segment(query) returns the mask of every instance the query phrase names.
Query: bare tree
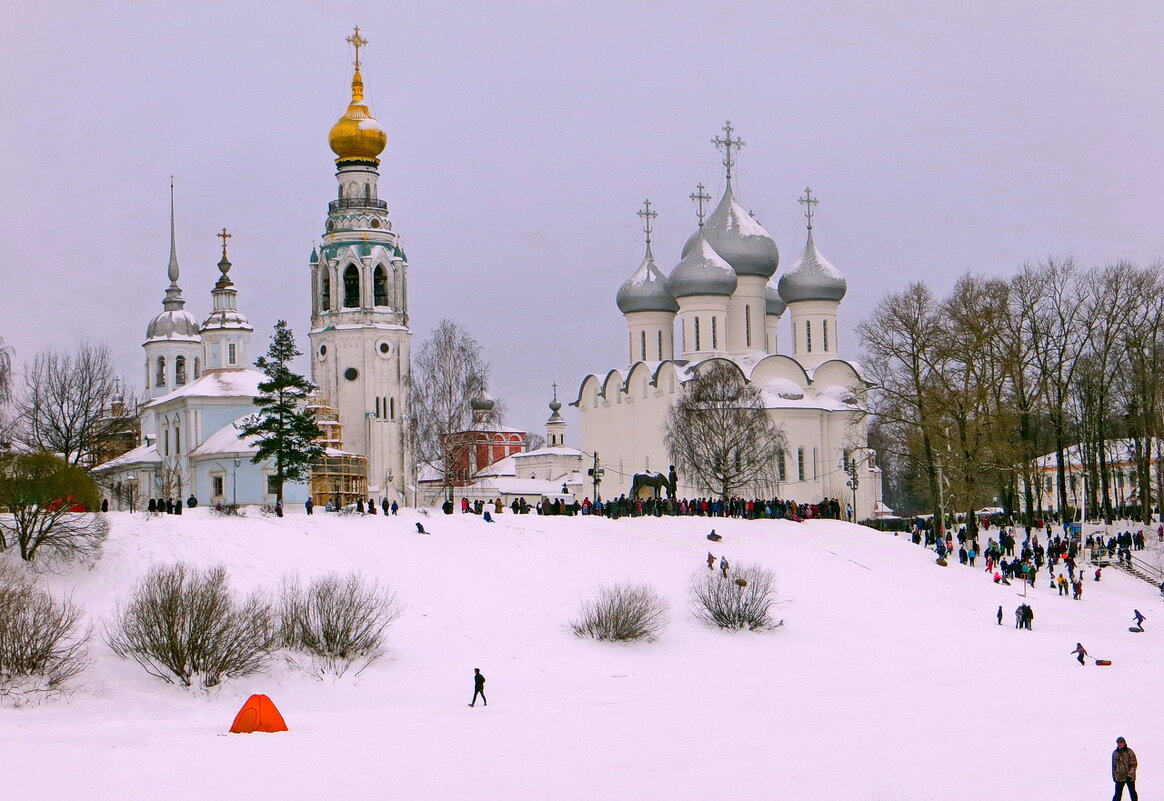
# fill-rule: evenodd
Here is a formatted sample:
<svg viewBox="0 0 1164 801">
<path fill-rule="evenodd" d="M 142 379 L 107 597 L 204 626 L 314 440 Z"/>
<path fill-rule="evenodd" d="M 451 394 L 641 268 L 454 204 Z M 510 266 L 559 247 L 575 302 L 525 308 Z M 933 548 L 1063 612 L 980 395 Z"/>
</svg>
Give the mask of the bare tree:
<svg viewBox="0 0 1164 801">
<path fill-rule="evenodd" d="M 577 637 L 588 637 L 603 641 L 618 641 L 655 640 L 666 626 L 668 605 L 650 586 L 625 583 L 612 586 L 600 586 L 593 599 L 585 603 L 578 618 L 571 623 L 572 630 Z"/>
<path fill-rule="evenodd" d="M 785 443 L 784 435 L 768 414 L 758 389 L 747 381 L 734 364 L 721 360 L 715 360 L 700 367 L 697 375 L 684 383 L 682 395 L 671 407 L 665 423 L 665 438 L 672 461 L 698 484 L 725 499 L 746 490 L 759 492 L 775 485 L 776 459 Z"/>
<path fill-rule="evenodd" d="M 317 578 L 304 588 L 297 578 L 285 578 L 280 599 L 280 636 L 284 647 L 306 653 L 311 661 L 313 674 L 331 673 L 340 676 L 355 666 L 357 674 L 384 655 L 385 631 L 404 611 L 394 592 L 354 572 L 346 575 L 330 574 Z"/>
<path fill-rule="evenodd" d="M 135 660 L 150 674 L 169 683 L 178 683 L 185 687 L 210 688 L 231 677 L 248 675 L 263 670 L 278 642 L 277 631 L 272 603 L 259 592 L 240 600 L 229 590 L 225 566 L 202 569 L 179 563 L 174 565 L 154 567 L 139 583 L 127 603 L 119 604 L 114 618 L 106 628 L 106 641 L 117 656 Z"/>
<path fill-rule="evenodd" d="M 528 434 L 525 448 L 526 452 L 538 450 L 546 445 L 545 436 L 535 433 Z"/>
<path fill-rule="evenodd" d="M 65 685 L 89 664 L 86 648 L 89 633 L 82 626 L 83 615 L 80 608 L 69 599 L 58 600 L 36 585 L 25 575 L 11 565 L 0 565 L 0 697 L 18 705 L 34 697 L 57 693 L 65 689 Z"/>
<path fill-rule="evenodd" d="M 20 438 L 31 448 L 57 454 L 73 465 L 93 467 L 112 436 L 124 430 L 132 419 L 135 405 L 125 394 L 125 383 L 115 374 L 108 345 L 84 343 L 75 352 L 45 351 L 38 354 L 25 374 L 23 391 L 15 403 L 21 425 Z"/>
<path fill-rule="evenodd" d="M 730 576 L 722 575 L 718 572 L 701 570 L 692 575 L 690 585 L 690 600 L 692 613 L 700 620 L 725 629 L 739 629 L 762 630 L 779 626 L 781 622 L 773 622 L 770 609 L 775 602 L 775 578 L 772 571 L 760 565 L 742 564 L 733 569 Z"/>
<path fill-rule="evenodd" d="M 447 492 L 454 486 L 456 465 L 463 460 L 463 445 L 450 439 L 449 435 L 467 429 L 471 419 L 470 402 L 487 388 L 489 366 L 484 360 L 481 346 L 466 330 L 453 321 L 446 319 L 441 321 L 416 355 L 412 372 L 413 438 L 418 461 L 442 465 Z M 499 423 L 504 409 L 496 400 L 488 422 Z"/>
<path fill-rule="evenodd" d="M 0 550 L 16 547 L 25 561 L 31 562 L 39 558 L 69 561 L 95 557 L 99 552 L 108 530 L 104 516 L 92 514 L 100 503 L 95 483 L 85 472 L 48 453 L 10 454 L 0 458 L 0 508 L 8 509 L 8 514 L 0 515 Z"/>
</svg>

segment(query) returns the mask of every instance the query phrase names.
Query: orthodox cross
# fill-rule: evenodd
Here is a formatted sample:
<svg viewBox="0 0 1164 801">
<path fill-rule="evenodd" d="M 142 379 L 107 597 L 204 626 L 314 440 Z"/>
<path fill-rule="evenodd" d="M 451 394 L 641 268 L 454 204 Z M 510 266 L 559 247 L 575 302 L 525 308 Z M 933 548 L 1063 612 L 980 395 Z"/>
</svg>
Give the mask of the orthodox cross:
<svg viewBox="0 0 1164 801">
<path fill-rule="evenodd" d="M 226 258 L 227 254 L 227 239 L 231 238 L 233 235 L 229 233 L 225 227 L 216 236 L 222 239 L 223 258 Z"/>
<path fill-rule="evenodd" d="M 805 209 L 805 215 L 808 221 L 808 230 L 812 229 L 813 206 L 819 203 L 819 200 L 812 197 L 812 193 L 810 188 L 806 187 L 804 197 L 799 198 L 798 202 L 804 205 Z"/>
<path fill-rule="evenodd" d="M 557 385 L 555 381 L 552 385 L 553 391 L 553 398 L 556 402 L 557 398 Z"/>
<path fill-rule="evenodd" d="M 359 70 L 360 67 L 359 52 L 360 47 L 369 44 L 369 41 L 360 36 L 359 31 L 359 27 L 355 26 L 353 35 L 346 38 L 345 41 L 353 45 L 355 49 L 355 69 Z"/>
<path fill-rule="evenodd" d="M 737 150 L 744 146 L 745 142 L 738 137 L 733 139 L 732 134 L 734 129 L 731 125 L 730 121 L 726 121 L 723 127 L 724 134 L 723 138 L 717 136 L 710 141 L 717 146 L 717 148 L 725 150 L 725 156 L 722 162 L 726 169 L 726 177 L 730 182 L 732 166 L 734 165 L 735 157 L 733 154 L 733 149 Z"/>
<path fill-rule="evenodd" d="M 697 191 L 688 197 L 697 204 L 697 214 L 699 222 L 699 226 L 702 227 L 704 223 L 704 203 L 709 202 L 712 198 L 706 192 L 705 186 L 701 182 L 697 186 Z"/>
<path fill-rule="evenodd" d="M 649 246 L 651 242 L 651 237 L 652 227 L 651 223 L 652 219 L 658 217 L 657 212 L 651 211 L 651 203 L 649 199 L 644 199 L 643 204 L 643 209 L 636 212 L 637 215 L 645 219 L 645 224 L 644 231 L 646 234 L 646 244 Z"/>
</svg>

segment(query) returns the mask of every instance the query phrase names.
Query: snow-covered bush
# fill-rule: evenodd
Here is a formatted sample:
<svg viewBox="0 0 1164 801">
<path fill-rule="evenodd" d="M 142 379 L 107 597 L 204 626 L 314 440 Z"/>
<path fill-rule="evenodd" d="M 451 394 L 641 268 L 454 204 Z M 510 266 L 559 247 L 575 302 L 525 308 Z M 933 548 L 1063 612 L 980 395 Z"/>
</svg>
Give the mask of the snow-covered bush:
<svg viewBox="0 0 1164 801">
<path fill-rule="evenodd" d="M 611 586 L 600 586 L 592 600 L 584 603 L 579 617 L 571 623 L 572 630 L 578 637 L 588 637 L 605 641 L 616 641 L 655 640 L 666 626 L 668 606 L 650 586 L 625 583 Z"/>
<path fill-rule="evenodd" d="M 317 675 L 330 673 L 341 676 L 354 667 L 358 673 L 383 655 L 385 634 L 388 626 L 400 616 L 403 609 L 394 592 L 353 572 L 345 575 L 330 574 L 314 579 L 305 588 L 296 577 L 285 577 L 280 600 L 280 639 L 283 646 L 308 656 L 311 671 Z"/>
<path fill-rule="evenodd" d="M 32 582 L 18 570 L 8 565 L 0 565 L 0 698 L 18 705 L 33 698 L 63 691 L 67 682 L 81 672 L 88 664 L 86 645 L 89 633 L 81 628 L 82 612 L 70 599 L 58 600 Z"/>
<path fill-rule="evenodd" d="M 106 628 L 106 641 L 117 655 L 137 661 L 150 674 L 171 683 L 176 681 L 186 687 L 210 688 L 229 678 L 259 672 L 264 668 L 277 644 L 277 628 L 272 604 L 263 593 L 253 593 L 241 601 L 229 590 L 226 569 L 222 566 L 202 569 L 180 563 L 155 567 L 140 581 L 127 603 L 119 604 L 114 619 Z"/>
<path fill-rule="evenodd" d="M 692 576 L 690 588 L 692 613 L 699 619 L 724 629 L 743 629 L 756 630 L 770 628 L 776 625 L 771 619 L 771 608 L 774 602 L 775 579 L 772 571 L 760 565 L 745 564 L 733 568 L 726 578 L 717 570 L 698 571 Z"/>
</svg>

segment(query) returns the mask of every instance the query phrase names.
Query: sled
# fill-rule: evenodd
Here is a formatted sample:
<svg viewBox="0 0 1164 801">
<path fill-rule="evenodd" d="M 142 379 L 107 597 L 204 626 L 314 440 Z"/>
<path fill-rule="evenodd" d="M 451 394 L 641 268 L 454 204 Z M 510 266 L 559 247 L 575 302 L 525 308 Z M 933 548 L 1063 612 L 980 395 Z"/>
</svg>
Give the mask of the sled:
<svg viewBox="0 0 1164 801">
<path fill-rule="evenodd" d="M 943 558 L 940 558 L 936 560 L 936 564 L 939 566 L 946 567 L 948 564 L 947 560 Z"/>
<path fill-rule="evenodd" d="M 1141 633 L 1145 630 L 1141 627 L 1136 627 L 1132 626 L 1134 627 L 1129 627 L 1129 632 L 1137 633 Z"/>
<path fill-rule="evenodd" d="M 1097 666 L 1109 666 L 1113 663 L 1109 660 L 1100 660 L 1096 659 L 1094 664 Z"/>
<path fill-rule="evenodd" d="M 723 536 L 713 533 L 707 535 L 707 539 L 714 542 L 719 542 Z"/>
<path fill-rule="evenodd" d="M 741 588 L 747 586 L 747 581 L 742 578 L 737 578 L 734 583 Z"/>
</svg>

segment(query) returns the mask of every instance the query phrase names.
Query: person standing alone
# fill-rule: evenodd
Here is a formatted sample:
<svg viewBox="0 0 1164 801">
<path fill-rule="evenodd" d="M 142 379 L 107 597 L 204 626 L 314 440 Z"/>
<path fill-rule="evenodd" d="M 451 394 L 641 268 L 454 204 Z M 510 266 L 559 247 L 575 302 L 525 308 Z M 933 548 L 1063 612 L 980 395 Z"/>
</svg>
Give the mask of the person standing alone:
<svg viewBox="0 0 1164 801">
<path fill-rule="evenodd" d="M 1112 756 L 1112 777 L 1115 783 L 1113 801 L 1121 801 L 1124 785 L 1128 788 L 1131 801 L 1139 801 L 1135 785 L 1135 777 L 1138 764 L 1134 751 L 1127 747 L 1125 739 L 1121 736 L 1117 738 L 1117 744 Z"/>
<path fill-rule="evenodd" d="M 487 706 L 487 701 L 484 690 L 485 684 L 485 677 L 481 673 L 479 668 L 474 668 L 474 692 L 470 706 L 473 707 L 479 694 L 484 706 Z"/>
</svg>

